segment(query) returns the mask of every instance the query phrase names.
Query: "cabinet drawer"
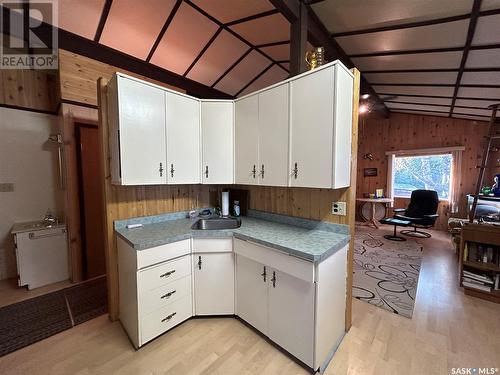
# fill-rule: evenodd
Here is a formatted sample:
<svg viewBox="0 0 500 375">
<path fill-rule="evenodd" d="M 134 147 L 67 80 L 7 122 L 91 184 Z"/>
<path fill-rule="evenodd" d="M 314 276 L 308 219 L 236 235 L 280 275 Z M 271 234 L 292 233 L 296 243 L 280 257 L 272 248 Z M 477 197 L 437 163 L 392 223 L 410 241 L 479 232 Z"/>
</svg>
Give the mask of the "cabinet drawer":
<svg viewBox="0 0 500 375">
<path fill-rule="evenodd" d="M 193 252 L 196 253 L 221 252 L 233 252 L 233 241 L 232 237 L 229 238 L 224 238 L 202 239 L 193 239 Z"/>
<path fill-rule="evenodd" d="M 139 298 L 139 314 L 142 316 L 178 300 L 186 296 L 191 296 L 191 276 L 188 275 L 152 290 L 143 291 Z"/>
<path fill-rule="evenodd" d="M 185 297 L 142 317 L 141 322 L 141 345 L 142 345 L 163 333 L 192 316 L 192 300 L 190 296 Z"/>
<path fill-rule="evenodd" d="M 180 241 L 167 244 L 143 250 L 137 251 L 137 268 L 140 269 L 159 263 L 185 255 L 191 253 L 190 239 Z"/>
<path fill-rule="evenodd" d="M 312 262 L 305 261 L 274 249 L 273 249 L 247 241 L 236 239 L 234 239 L 234 251 L 236 253 L 253 260 L 276 269 L 305 281 L 311 282 L 315 282 L 314 265 Z"/>
<path fill-rule="evenodd" d="M 146 291 L 155 289 L 161 286 L 181 278 L 191 273 L 191 256 L 185 256 L 178 259 L 155 266 L 138 272 L 137 278 L 138 280 L 138 291 L 139 295 Z"/>
</svg>

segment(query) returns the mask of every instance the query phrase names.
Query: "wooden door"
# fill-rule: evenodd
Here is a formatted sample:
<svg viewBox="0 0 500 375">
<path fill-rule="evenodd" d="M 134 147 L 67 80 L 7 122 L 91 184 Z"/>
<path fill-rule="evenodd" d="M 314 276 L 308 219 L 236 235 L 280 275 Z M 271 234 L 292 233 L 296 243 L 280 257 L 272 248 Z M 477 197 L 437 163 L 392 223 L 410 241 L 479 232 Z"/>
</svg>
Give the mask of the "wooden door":
<svg viewBox="0 0 500 375">
<path fill-rule="evenodd" d="M 259 102 L 258 95 L 254 95 L 249 97 L 236 101 L 235 106 L 235 182 L 238 184 L 248 184 L 252 185 L 258 183 L 258 140 Z"/>
<path fill-rule="evenodd" d="M 258 123 L 259 131 L 259 184 L 270 186 L 288 186 L 288 180 L 289 126 L 289 97 L 288 84 L 284 84 L 260 93 L 258 96 L 259 119 Z"/>
<path fill-rule="evenodd" d="M 77 125 L 77 142 L 79 142 L 78 155 L 80 199 L 81 232 L 82 236 L 83 268 L 84 278 L 91 278 L 105 274 L 106 272 L 104 249 L 104 225 L 102 205 L 103 200 L 102 195 L 102 188 L 103 182 L 99 171 L 101 166 L 100 157 L 100 149 L 98 139 L 98 127 L 80 126 Z"/>
<path fill-rule="evenodd" d="M 233 117 L 233 109 L 234 105 L 232 101 L 202 101 L 201 110 L 202 146 L 202 183 L 211 184 L 232 184 L 234 181 L 234 140 Z"/>
<path fill-rule="evenodd" d="M 242 319 L 264 334 L 268 335 L 268 303 L 267 299 L 270 268 L 240 255 L 236 255 L 236 314 Z"/>
<path fill-rule="evenodd" d="M 167 91 L 166 95 L 167 157 L 166 173 L 168 184 L 193 184 L 200 183 L 200 165 L 201 161 L 200 156 L 201 152 L 200 145 L 200 104 L 199 100 L 194 99 L 173 93 Z"/>
<path fill-rule="evenodd" d="M 234 315 L 234 256 L 232 252 L 227 253 L 204 253 L 194 254 L 193 269 L 194 280 L 195 312 L 196 315 Z"/>
<path fill-rule="evenodd" d="M 334 79 L 333 66 L 310 74 L 294 80 L 290 84 L 290 104 L 291 108 L 290 129 L 290 171 L 297 169 L 297 173 L 290 173 L 290 187 L 331 188 L 333 168 L 332 160 L 333 156 L 333 137 L 334 119 L 333 115 L 334 105 Z"/>
<path fill-rule="evenodd" d="M 269 338 L 309 366 L 313 368 L 314 328 L 314 304 L 315 284 L 310 282 L 305 281 L 271 268 L 269 278 L 269 296 L 268 300 L 269 306 L 268 312 L 269 326 L 268 334 Z"/>
<path fill-rule="evenodd" d="M 165 122 L 165 91 L 141 82 L 118 76 L 119 125 L 120 143 L 121 175 L 122 185 L 133 185 L 166 184 L 166 167 Z"/>
</svg>

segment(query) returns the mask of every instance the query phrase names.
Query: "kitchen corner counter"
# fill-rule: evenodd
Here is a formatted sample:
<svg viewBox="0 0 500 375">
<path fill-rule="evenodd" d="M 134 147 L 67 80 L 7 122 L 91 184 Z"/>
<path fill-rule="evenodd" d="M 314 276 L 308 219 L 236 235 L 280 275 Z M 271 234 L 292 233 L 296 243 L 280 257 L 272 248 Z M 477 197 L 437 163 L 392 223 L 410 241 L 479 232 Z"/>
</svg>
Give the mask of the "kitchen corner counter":
<svg viewBox="0 0 500 375">
<path fill-rule="evenodd" d="M 344 225 L 268 213 L 259 211 L 249 210 L 248 216 L 242 217 L 241 227 L 236 229 L 214 230 L 195 230 L 190 227 L 200 218 L 190 219 L 186 218 L 188 212 L 183 212 L 125 220 L 115 221 L 115 232 L 131 246 L 138 251 L 157 246 L 192 238 L 217 238 L 232 237 L 257 243 L 289 254 L 308 261 L 319 263 L 347 245 L 350 239 L 348 226 Z M 129 224 L 137 224 L 142 223 L 142 227 L 130 229 L 125 228 Z"/>
</svg>

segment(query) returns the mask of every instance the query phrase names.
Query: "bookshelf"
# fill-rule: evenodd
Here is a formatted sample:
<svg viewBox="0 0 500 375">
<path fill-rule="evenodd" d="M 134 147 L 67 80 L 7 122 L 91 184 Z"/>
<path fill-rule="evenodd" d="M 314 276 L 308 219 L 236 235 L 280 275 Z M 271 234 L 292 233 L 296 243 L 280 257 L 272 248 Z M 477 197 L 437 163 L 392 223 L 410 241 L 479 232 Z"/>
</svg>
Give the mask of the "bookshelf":
<svg viewBox="0 0 500 375">
<path fill-rule="evenodd" d="M 471 296 L 488 300 L 493 302 L 500 303 L 500 226 L 484 223 L 467 223 L 462 227 L 459 258 L 459 285 L 464 288 L 464 293 Z"/>
</svg>

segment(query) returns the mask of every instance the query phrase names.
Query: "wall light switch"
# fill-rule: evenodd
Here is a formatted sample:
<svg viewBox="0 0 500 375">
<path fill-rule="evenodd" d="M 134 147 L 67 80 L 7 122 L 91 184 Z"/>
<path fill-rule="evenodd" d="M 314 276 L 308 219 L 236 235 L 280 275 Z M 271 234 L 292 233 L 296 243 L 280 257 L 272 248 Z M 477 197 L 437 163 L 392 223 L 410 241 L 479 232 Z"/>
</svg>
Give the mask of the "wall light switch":
<svg viewBox="0 0 500 375">
<path fill-rule="evenodd" d="M 13 192 L 14 190 L 14 184 L 12 183 L 0 183 L 0 192 Z"/>
<path fill-rule="evenodd" d="M 332 214 L 335 215 L 345 216 L 346 214 L 346 202 L 333 202 L 332 205 Z"/>
</svg>

